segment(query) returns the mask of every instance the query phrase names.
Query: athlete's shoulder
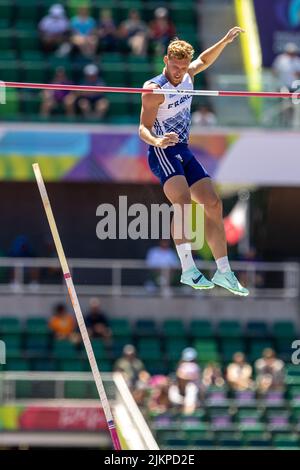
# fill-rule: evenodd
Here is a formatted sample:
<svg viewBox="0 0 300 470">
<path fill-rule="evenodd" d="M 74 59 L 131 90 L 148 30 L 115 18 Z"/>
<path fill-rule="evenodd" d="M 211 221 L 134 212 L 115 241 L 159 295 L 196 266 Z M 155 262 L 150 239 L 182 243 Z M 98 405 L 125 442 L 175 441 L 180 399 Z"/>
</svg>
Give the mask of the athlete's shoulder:
<svg viewBox="0 0 300 470">
<path fill-rule="evenodd" d="M 151 80 L 147 80 L 143 85 L 143 88 L 152 89 L 157 89 L 161 88 L 160 86 L 155 83 L 154 84 Z"/>
<path fill-rule="evenodd" d="M 157 85 L 157 86 L 162 88 L 164 86 L 168 83 L 168 79 L 166 78 L 165 74 L 162 73 L 148 80 L 147 83 L 149 83 Z"/>
<path fill-rule="evenodd" d="M 194 83 L 194 77 L 188 72 L 187 72 L 184 77 L 183 81 L 184 83 L 191 84 L 193 87 Z"/>
<path fill-rule="evenodd" d="M 143 94 L 142 98 L 144 103 L 146 101 L 150 103 L 154 103 L 159 105 L 163 104 L 164 100 L 164 96 L 163 95 L 155 94 Z M 162 88 L 163 85 L 161 85 L 158 80 L 157 82 L 155 79 L 161 76 L 158 76 L 148 80 L 144 83 L 143 88 L 152 89 L 157 89 Z"/>
</svg>

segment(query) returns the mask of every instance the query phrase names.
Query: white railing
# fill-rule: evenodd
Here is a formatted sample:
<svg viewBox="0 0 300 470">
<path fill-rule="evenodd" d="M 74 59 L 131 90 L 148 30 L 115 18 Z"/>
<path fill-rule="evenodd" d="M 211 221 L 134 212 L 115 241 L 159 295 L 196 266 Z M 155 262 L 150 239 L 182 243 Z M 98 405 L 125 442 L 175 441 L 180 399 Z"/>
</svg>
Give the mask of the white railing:
<svg viewBox="0 0 300 470">
<path fill-rule="evenodd" d="M 87 383 L 94 384 L 92 373 L 88 372 L 28 372 L 2 371 L 0 374 L 0 404 L 19 401 L 24 402 L 30 401 L 61 400 L 67 399 L 66 392 L 66 384 L 79 381 L 83 383 Z M 108 397 L 111 401 L 115 399 L 115 387 L 112 387 L 113 383 L 113 378 L 111 373 L 102 373 L 101 376 L 108 392 Z M 29 384 L 33 386 L 30 396 L 22 396 L 22 392 L 17 392 L 17 384 L 21 382 Z M 44 384 L 42 393 L 37 386 Z M 99 398 L 93 397 L 92 399 L 99 401 Z M 78 396 L 76 400 L 81 399 Z M 89 398 L 86 396 L 85 401 Z M 36 387 L 36 392 L 33 391 Z"/>
<path fill-rule="evenodd" d="M 191 295 L 191 290 L 187 289 L 178 282 L 180 269 L 166 269 L 149 267 L 144 260 L 120 259 L 82 259 L 70 258 L 69 264 L 78 293 L 89 295 L 97 294 L 116 295 L 164 295 Z M 231 265 L 233 270 L 240 275 L 251 291 L 251 295 L 257 297 L 272 297 L 294 298 L 299 296 L 299 273 L 300 265 L 295 262 L 289 262 L 233 261 Z M 0 294 L 26 294 L 37 295 L 48 294 L 59 295 L 66 290 L 62 275 L 55 283 L 49 283 L 38 276 L 34 281 L 28 277 L 28 271 L 33 268 L 37 271 L 47 268 L 60 268 L 58 260 L 50 258 L 0 258 L 0 267 L 8 270 L 6 281 L 0 284 Z M 214 261 L 197 261 L 198 268 L 210 277 L 214 274 L 216 266 Z M 214 289 L 209 295 L 225 295 L 225 291 L 221 289 Z M 154 272 L 158 280 L 158 285 L 151 284 L 150 280 Z M 86 282 L 86 272 L 89 272 L 89 283 Z M 176 281 L 172 284 L 174 274 L 177 274 Z"/>
</svg>

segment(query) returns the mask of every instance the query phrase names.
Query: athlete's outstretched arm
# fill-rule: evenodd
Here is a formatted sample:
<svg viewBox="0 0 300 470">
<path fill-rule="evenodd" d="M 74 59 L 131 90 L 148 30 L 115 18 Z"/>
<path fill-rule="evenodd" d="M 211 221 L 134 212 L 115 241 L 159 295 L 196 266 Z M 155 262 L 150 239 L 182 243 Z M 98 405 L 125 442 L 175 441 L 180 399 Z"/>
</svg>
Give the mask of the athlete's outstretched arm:
<svg viewBox="0 0 300 470">
<path fill-rule="evenodd" d="M 238 27 L 233 27 L 235 28 L 230 29 L 226 35 L 219 41 L 211 47 L 206 50 L 200 54 L 198 58 L 191 62 L 189 69 L 189 75 L 193 76 L 201 72 L 207 68 L 212 65 L 222 52 L 227 45 L 232 42 L 238 37 L 240 33 L 245 32 L 242 28 Z"/>
</svg>

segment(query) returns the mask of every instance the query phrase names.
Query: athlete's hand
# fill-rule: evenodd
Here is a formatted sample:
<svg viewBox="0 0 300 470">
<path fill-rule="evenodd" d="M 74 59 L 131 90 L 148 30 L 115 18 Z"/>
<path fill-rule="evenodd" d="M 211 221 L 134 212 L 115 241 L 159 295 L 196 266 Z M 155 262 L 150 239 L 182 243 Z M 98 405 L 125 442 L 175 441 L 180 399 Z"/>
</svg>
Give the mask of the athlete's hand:
<svg viewBox="0 0 300 470">
<path fill-rule="evenodd" d="M 232 43 L 240 34 L 245 32 L 246 31 L 239 27 L 232 27 L 234 28 L 230 29 L 226 35 L 223 40 L 226 44 Z"/>
<path fill-rule="evenodd" d="M 156 146 L 162 148 L 167 148 L 167 147 L 176 145 L 179 141 L 179 137 L 176 133 L 172 132 L 168 133 L 166 133 L 162 138 L 158 138 L 157 141 Z"/>
</svg>

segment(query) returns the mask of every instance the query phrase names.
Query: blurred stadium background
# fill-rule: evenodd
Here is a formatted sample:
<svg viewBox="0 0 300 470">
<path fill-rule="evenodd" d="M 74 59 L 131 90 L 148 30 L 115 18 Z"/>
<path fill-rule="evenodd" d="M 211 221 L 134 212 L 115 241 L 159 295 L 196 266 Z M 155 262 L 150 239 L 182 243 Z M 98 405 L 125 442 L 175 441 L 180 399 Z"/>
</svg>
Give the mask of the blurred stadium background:
<svg viewBox="0 0 300 470">
<path fill-rule="evenodd" d="M 292 357 L 292 343 L 299 338 L 299 200 L 299 108 L 285 101 L 231 98 L 194 99 L 191 148 L 216 181 L 223 200 L 231 264 L 252 292 L 247 300 L 236 299 L 217 289 L 207 295 L 178 286 L 178 269 L 150 260 L 158 240 L 99 240 L 96 235 L 98 205 L 105 202 L 118 206 L 118 196 L 127 195 L 129 203 L 165 203 L 162 192 L 147 167 L 145 146 L 138 138 L 140 95 L 119 94 L 81 100 L 71 94 L 44 94 L 40 91 L 8 89 L 6 104 L 0 104 L 0 193 L 1 197 L 0 268 L 0 338 L 7 357 L 0 367 L 0 448 L 42 448 L 73 447 L 111 449 L 111 443 L 84 349 L 78 341 L 55 336 L 48 323 L 55 307 L 61 303 L 72 313 L 32 171 L 32 162 L 40 164 L 84 314 L 89 310 L 91 298 L 99 298 L 107 318 L 106 333 L 91 338 L 124 449 L 152 449 L 155 444 L 164 449 L 277 448 L 300 448 L 300 367 Z M 49 0 L 0 0 L 0 77 L 2 81 L 95 83 L 101 80 L 109 86 L 141 86 L 146 79 L 161 72 L 164 45 L 175 34 L 193 44 L 197 53 L 211 45 L 236 23 L 246 28 L 247 36 L 226 49 L 221 58 L 195 81 L 197 89 L 278 90 L 287 85 L 271 70 L 275 57 L 285 52 L 286 43 L 300 44 L 300 26 L 293 1 L 287 1 L 278 14 L 277 1 L 267 2 L 222 0 L 110 1 L 108 14 L 106 0 L 66 0 L 58 3 L 64 7 L 65 17 L 56 9 L 56 18 L 40 23 L 56 2 Z M 171 403 L 165 392 L 178 377 L 178 363 L 185 348 L 193 347 L 197 354 L 199 395 L 191 410 Z M 133 344 L 141 361 L 139 378 L 129 388 L 116 364 L 126 344 Z M 234 385 L 228 379 L 228 367 L 235 352 L 243 352 L 252 369 L 247 386 Z M 271 348 L 279 359 L 272 363 L 281 370 L 274 382 L 272 365 L 265 371 L 267 386 L 261 385 L 259 360 L 266 348 Z M 197 254 L 199 267 L 211 275 L 215 268 L 207 246 Z M 74 17 L 82 6 L 88 7 L 83 29 Z M 262 34 L 261 4 L 265 4 L 265 28 Z M 164 247 L 157 257 L 163 261 Z M 56 31 L 57 18 L 63 21 Z M 214 372 L 206 367 L 214 363 Z M 94 112 L 85 104 L 95 105 Z"/>
</svg>

